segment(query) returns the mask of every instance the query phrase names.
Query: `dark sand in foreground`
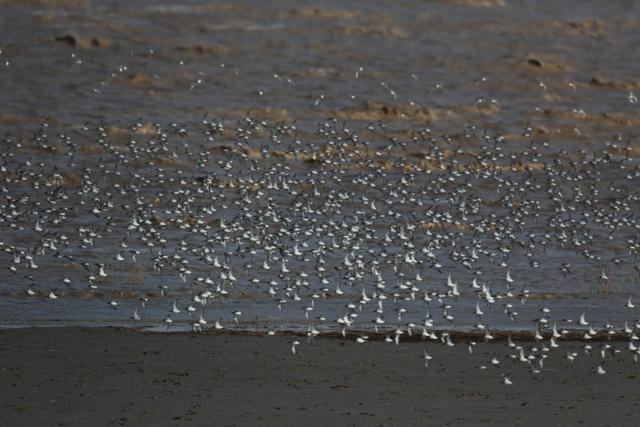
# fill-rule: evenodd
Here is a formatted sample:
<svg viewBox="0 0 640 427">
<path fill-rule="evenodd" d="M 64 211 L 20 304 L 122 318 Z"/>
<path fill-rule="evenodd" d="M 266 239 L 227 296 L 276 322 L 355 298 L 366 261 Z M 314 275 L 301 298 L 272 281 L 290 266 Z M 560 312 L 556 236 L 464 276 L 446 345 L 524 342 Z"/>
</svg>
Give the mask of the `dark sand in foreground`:
<svg viewBox="0 0 640 427">
<path fill-rule="evenodd" d="M 0 330 L 0 415 L 2 426 L 55 425 L 322 425 L 538 425 L 636 425 L 640 399 L 640 369 L 626 353 L 604 363 L 607 375 L 595 375 L 599 362 L 599 350 L 588 356 L 581 351 L 581 342 L 572 345 L 580 354 L 574 366 L 567 369 L 563 348 L 552 354 L 542 374 L 532 375 L 524 363 L 510 361 L 505 343 L 479 344 L 471 357 L 462 341 L 452 349 L 433 343 L 401 343 L 400 347 L 382 342 L 358 343 L 335 339 L 316 339 L 309 345 L 303 337 L 296 357 L 290 351 L 292 336 L 272 337 L 144 333 L 111 328 L 99 329 L 60 328 Z M 424 368 L 422 356 L 425 345 L 433 358 L 428 369 Z M 504 385 L 501 379 L 504 372 L 510 372 L 514 385 Z M 499 368 L 490 365 L 491 355 L 497 353 L 502 362 Z M 488 365 L 486 370 L 477 369 L 480 364 Z"/>
</svg>

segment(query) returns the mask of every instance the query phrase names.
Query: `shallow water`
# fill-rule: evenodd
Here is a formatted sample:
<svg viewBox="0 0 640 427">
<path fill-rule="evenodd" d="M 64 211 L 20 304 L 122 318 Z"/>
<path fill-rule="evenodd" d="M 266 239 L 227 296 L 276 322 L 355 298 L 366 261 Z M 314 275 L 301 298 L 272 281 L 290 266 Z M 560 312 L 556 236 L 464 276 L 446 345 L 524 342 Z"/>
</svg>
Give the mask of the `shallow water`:
<svg viewBox="0 0 640 427">
<path fill-rule="evenodd" d="M 550 318 L 570 328 L 583 311 L 594 326 L 636 321 L 636 311 L 625 307 L 629 296 L 637 297 L 638 184 L 640 63 L 632 58 L 639 46 L 640 5 L 626 2 L 600 2 L 436 1 L 191 2 L 51 1 L 0 2 L 3 34 L 0 58 L 0 129 L 6 136 L 2 145 L 3 180 L 0 266 L 6 272 L 0 285 L 0 322 L 5 325 L 90 324 L 139 325 L 130 318 L 136 307 L 146 326 L 162 325 L 174 302 L 182 313 L 170 313 L 176 329 L 203 315 L 210 327 L 217 319 L 226 327 L 307 329 L 304 307 L 316 300 L 312 316 L 318 329 L 335 330 L 335 319 L 354 312 L 354 327 L 371 328 L 376 317 L 374 300 L 358 308 L 362 290 L 386 294 L 386 328 L 422 323 L 429 311 L 437 328 L 474 328 L 477 293 L 470 287 L 474 277 L 499 297 L 493 305 L 482 301 L 483 323 L 492 329 L 528 329 L 543 305 L 551 309 Z M 437 294 L 428 311 L 423 292 L 446 293 L 449 273 L 462 294 L 443 298 L 455 320 L 446 321 Z M 219 287 L 227 292 L 191 314 L 185 311 L 193 296 Z M 461 264 L 474 245 L 479 254 L 469 269 Z M 512 296 L 507 295 L 504 260 L 514 280 Z M 237 282 L 221 277 L 230 270 L 213 266 L 215 257 L 230 268 Z M 507 201 L 508 182 L 526 189 Z M 385 284 L 382 291 L 371 268 L 374 259 Z M 501 170 L 494 175 L 451 173 L 457 171 Z M 279 282 L 275 298 L 267 294 L 271 280 Z M 538 201 L 539 217 L 531 216 L 531 201 Z M 519 312 L 514 322 L 505 315 L 505 309 Z M 105 264 L 106 277 L 99 277 L 97 263 Z M 25 255 L 32 255 L 38 268 L 30 268 Z M 419 264 L 403 262 L 412 251 Z M 325 272 L 316 271 L 320 252 Z M 352 143 L 355 133 L 368 147 Z M 544 165 L 563 171 L 554 176 Z M 563 262 L 571 265 L 570 272 L 561 272 Z M 241 310 L 237 326 L 232 311 Z M 292 254 L 297 241 L 301 255 Z"/>
</svg>

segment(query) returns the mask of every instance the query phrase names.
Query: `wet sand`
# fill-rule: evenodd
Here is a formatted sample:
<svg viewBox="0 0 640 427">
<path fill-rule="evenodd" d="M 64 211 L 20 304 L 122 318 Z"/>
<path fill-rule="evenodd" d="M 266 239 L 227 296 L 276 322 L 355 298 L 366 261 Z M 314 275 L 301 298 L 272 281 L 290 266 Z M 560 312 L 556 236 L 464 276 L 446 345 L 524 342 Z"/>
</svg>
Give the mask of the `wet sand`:
<svg viewBox="0 0 640 427">
<path fill-rule="evenodd" d="M 348 340 L 316 338 L 310 345 L 303 338 L 295 356 L 289 352 L 293 336 L 244 336 L 144 333 L 121 329 L 44 328 L 0 330 L 0 416 L 3 426 L 46 425 L 238 425 L 478 425 L 634 425 L 640 402 L 638 366 L 627 356 L 605 361 L 606 375 L 595 375 L 601 344 L 596 342 L 591 356 L 581 352 L 582 343 L 562 343 L 562 348 L 551 353 L 542 374 L 532 374 L 526 364 L 509 360 L 506 343 L 478 344 L 472 357 L 462 341 L 452 348 L 433 343 L 401 343 L 403 351 L 385 342 L 356 343 Z M 563 356 L 568 345 L 581 354 L 570 369 Z M 425 370 L 422 356 L 425 345 L 433 358 Z M 509 371 L 514 385 L 504 385 L 500 378 Z M 502 361 L 500 367 L 490 366 L 492 354 Z M 486 361 L 488 368 L 482 371 L 476 366 Z"/>
</svg>

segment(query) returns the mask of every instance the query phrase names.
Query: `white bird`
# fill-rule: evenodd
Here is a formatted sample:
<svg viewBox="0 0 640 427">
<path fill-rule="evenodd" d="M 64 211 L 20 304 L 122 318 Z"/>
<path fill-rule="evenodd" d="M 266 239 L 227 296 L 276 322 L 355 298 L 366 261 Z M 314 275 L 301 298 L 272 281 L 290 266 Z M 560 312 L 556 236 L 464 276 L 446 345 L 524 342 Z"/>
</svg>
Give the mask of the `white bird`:
<svg viewBox="0 0 640 427">
<path fill-rule="evenodd" d="M 238 324 L 239 322 L 238 317 L 242 315 L 242 312 L 238 311 L 235 311 L 232 313 L 234 317 L 233 318 L 235 323 Z"/>
<path fill-rule="evenodd" d="M 446 345 L 449 347 L 453 347 L 454 345 L 454 344 L 451 339 L 451 336 L 448 334 L 447 333 L 446 340 Z"/>
<path fill-rule="evenodd" d="M 601 355 L 601 357 L 604 361 L 606 355 L 606 351 L 612 347 L 608 344 L 605 344 L 602 348 L 600 353 Z"/>
<path fill-rule="evenodd" d="M 603 375 L 607 372 L 603 369 L 602 365 L 599 365 L 597 369 L 597 373 L 601 375 Z"/>
<path fill-rule="evenodd" d="M 509 270 L 507 270 L 506 276 L 505 281 L 506 279 L 506 282 L 510 284 L 514 282 L 514 281 L 511 276 Z"/>
<path fill-rule="evenodd" d="M 472 341 L 471 341 L 468 346 L 468 350 L 469 354 L 473 354 L 473 348 L 476 344 L 476 342 Z"/>
<path fill-rule="evenodd" d="M 475 313 L 477 316 L 481 316 L 484 315 L 483 311 L 480 309 L 479 300 L 476 305 L 475 312 Z"/>
<path fill-rule="evenodd" d="M 585 312 L 583 312 L 580 316 L 579 320 L 579 324 L 583 326 L 585 326 L 589 325 L 585 318 Z"/>
<path fill-rule="evenodd" d="M 609 278 L 607 274 L 605 269 L 603 268 L 600 275 L 600 279 L 604 281 L 607 281 Z"/>
<path fill-rule="evenodd" d="M 560 338 L 561 336 L 561 335 L 557 330 L 557 326 L 555 322 L 553 325 L 552 331 L 552 335 L 554 339 Z"/>
<path fill-rule="evenodd" d="M 287 268 L 285 260 L 283 260 L 281 266 L 281 272 L 283 273 L 287 273 L 291 271 Z"/>
<path fill-rule="evenodd" d="M 177 314 L 181 312 L 178 308 L 177 305 L 177 301 L 174 301 L 171 311 L 173 313 Z"/>
<path fill-rule="evenodd" d="M 425 368 L 428 368 L 428 364 L 431 359 L 432 361 L 432 356 L 430 356 L 427 352 L 425 348 L 424 352 L 424 356 L 423 357 L 425 361 Z"/>
<path fill-rule="evenodd" d="M 296 346 L 297 346 L 301 343 L 297 341 L 294 341 L 292 344 L 291 349 L 291 353 L 294 355 L 296 355 Z"/>
</svg>

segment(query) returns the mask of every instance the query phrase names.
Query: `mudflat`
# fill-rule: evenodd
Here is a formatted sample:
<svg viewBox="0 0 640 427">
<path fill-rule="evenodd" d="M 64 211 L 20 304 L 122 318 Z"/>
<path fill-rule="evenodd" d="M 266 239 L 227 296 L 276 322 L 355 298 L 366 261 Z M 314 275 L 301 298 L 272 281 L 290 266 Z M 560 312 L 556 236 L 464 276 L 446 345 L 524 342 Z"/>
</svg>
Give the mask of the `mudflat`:
<svg viewBox="0 0 640 427">
<path fill-rule="evenodd" d="M 174 333 L 164 334 L 113 328 L 35 328 L 0 330 L 0 416 L 3 426 L 200 425 L 518 425 L 635 425 L 640 403 L 640 378 L 638 367 L 624 352 L 611 358 L 608 348 L 603 362 L 600 350 L 606 343 L 593 343 L 590 354 L 583 352 L 584 342 L 560 342 L 561 347 L 551 352 L 539 374 L 532 373 L 532 366 L 517 359 L 518 351 L 502 342 L 478 343 L 470 355 L 467 342 L 459 341 L 451 348 L 436 342 L 400 342 L 401 351 L 393 344 L 378 340 L 359 344 L 352 340 L 318 337 L 309 342 L 304 337 Z M 527 354 L 539 343 L 519 342 Z M 571 365 L 565 358 L 567 350 L 579 354 Z M 301 341 L 294 356 L 290 350 L 293 340 Z M 424 350 L 432 357 L 425 369 Z M 607 374 L 597 375 L 597 366 L 603 366 Z M 625 344 L 610 342 L 612 350 Z M 505 375 L 514 383 L 505 385 Z M 498 366 L 490 363 L 495 356 Z"/>
</svg>

